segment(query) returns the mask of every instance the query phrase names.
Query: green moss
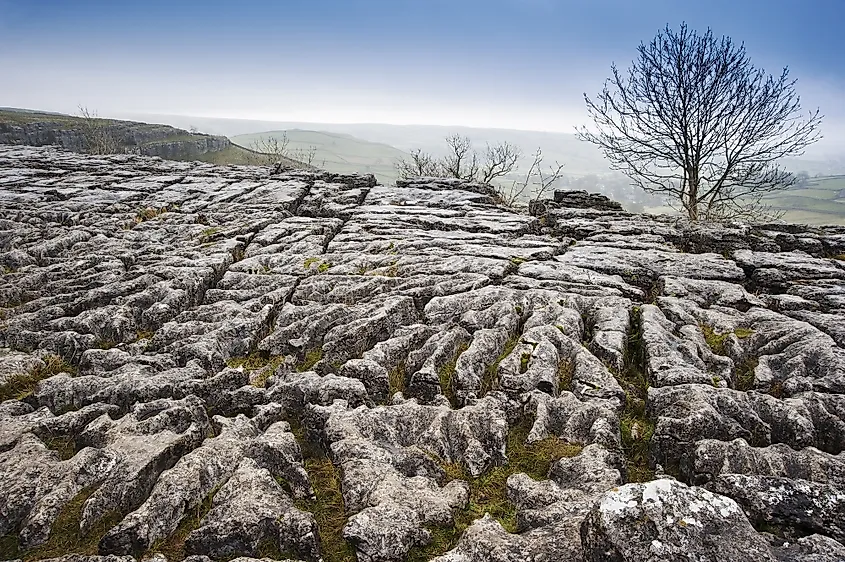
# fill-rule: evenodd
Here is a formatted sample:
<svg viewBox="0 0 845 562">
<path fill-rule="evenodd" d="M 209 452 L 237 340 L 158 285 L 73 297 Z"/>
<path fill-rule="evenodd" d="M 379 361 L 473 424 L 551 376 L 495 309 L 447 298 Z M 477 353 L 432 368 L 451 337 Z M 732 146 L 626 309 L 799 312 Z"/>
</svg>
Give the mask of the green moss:
<svg viewBox="0 0 845 562">
<path fill-rule="evenodd" d="M 724 344 L 728 334 L 717 334 L 714 329 L 714 328 L 708 325 L 702 324 L 700 327 L 706 343 L 714 353 L 721 355 L 725 355 Z"/>
<path fill-rule="evenodd" d="M 303 265 L 305 269 L 309 269 L 313 264 L 319 262 L 320 260 L 319 258 L 313 257 L 309 257 L 304 260 Z"/>
<path fill-rule="evenodd" d="M 322 348 L 317 348 L 306 351 L 302 360 L 297 364 L 296 369 L 299 372 L 310 371 L 322 358 Z"/>
<path fill-rule="evenodd" d="M 116 512 L 109 513 L 94 525 L 88 533 L 84 534 L 80 533 L 80 523 L 83 504 L 97 488 L 91 487 L 83 490 L 63 507 L 51 529 L 47 542 L 33 549 L 26 551 L 20 549 L 18 537 L 13 534 L 0 539 L 0 559 L 7 560 L 20 558 L 27 562 L 44 559 L 61 557 L 70 553 L 82 555 L 98 555 L 98 545 L 103 536 L 122 519 L 121 514 Z"/>
<path fill-rule="evenodd" d="M 521 257 L 515 256 L 510 258 L 510 263 L 516 266 L 518 266 L 525 262 L 526 260 Z"/>
<path fill-rule="evenodd" d="M 740 327 L 734 330 L 734 334 L 740 339 L 744 339 L 754 334 L 754 330 L 748 328 Z"/>
<path fill-rule="evenodd" d="M 95 347 L 102 350 L 108 350 L 113 348 L 118 344 L 112 340 L 97 340 L 93 343 Z"/>
<path fill-rule="evenodd" d="M 495 361 L 485 371 L 481 384 L 480 394 L 482 397 L 497 387 L 498 381 L 498 369 L 500 364 L 506 357 L 510 355 L 519 341 L 519 337 L 513 336 L 506 341 L 506 342 L 501 352 Z"/>
<path fill-rule="evenodd" d="M 500 523 L 509 532 L 517 532 L 516 508 L 507 498 L 507 478 L 513 474 L 524 473 L 537 480 L 547 478 L 550 466 L 560 458 L 576 456 L 582 450 L 582 446 L 570 444 L 556 437 L 549 438 L 527 445 L 525 441 L 532 425 L 528 418 L 509 429 L 506 448 L 508 463 L 504 466 L 495 467 L 474 479 L 462 464 L 440 462 L 448 480 L 461 479 L 469 484 L 470 493 L 467 507 L 454 511 L 454 524 L 449 526 L 429 526 L 433 541 L 429 545 L 413 549 L 407 560 L 411 562 L 422 562 L 443 554 L 454 547 L 466 529 L 477 519 L 488 513 Z"/>
<path fill-rule="evenodd" d="M 211 509 L 213 502 L 213 497 L 217 490 L 216 488 L 204 498 L 202 502 L 193 508 L 184 515 L 177 528 L 168 538 L 158 541 L 150 548 L 148 552 L 162 554 L 169 560 L 182 560 L 188 555 L 185 551 L 185 541 L 192 531 L 196 530 L 200 525 L 202 520 L 208 513 Z"/>
<path fill-rule="evenodd" d="M 441 367 L 438 372 L 441 390 L 444 396 L 446 396 L 452 406 L 456 408 L 459 406 L 456 393 L 454 377 L 455 377 L 457 359 L 462 353 L 468 349 L 467 343 L 463 343 L 458 346 L 454 358 L 449 362 Z"/>
<path fill-rule="evenodd" d="M 332 265 L 330 262 L 322 262 L 317 268 L 319 273 L 324 273 L 328 271 Z"/>
<path fill-rule="evenodd" d="M 713 327 L 708 325 L 702 324 L 700 327 L 706 342 L 713 352 L 723 356 L 727 354 L 725 346 L 728 337 L 730 336 L 731 332 L 721 334 L 717 333 Z M 749 328 L 739 327 L 732 332 L 738 339 L 744 339 L 752 335 L 755 332 Z"/>
<path fill-rule="evenodd" d="M 77 370 L 57 355 L 49 355 L 42 358 L 44 364 L 33 368 L 29 372 L 11 377 L 7 382 L 0 387 L 0 402 L 11 399 L 16 399 L 21 400 L 32 394 L 38 383 L 42 380 L 63 372 L 76 376 Z"/>
</svg>

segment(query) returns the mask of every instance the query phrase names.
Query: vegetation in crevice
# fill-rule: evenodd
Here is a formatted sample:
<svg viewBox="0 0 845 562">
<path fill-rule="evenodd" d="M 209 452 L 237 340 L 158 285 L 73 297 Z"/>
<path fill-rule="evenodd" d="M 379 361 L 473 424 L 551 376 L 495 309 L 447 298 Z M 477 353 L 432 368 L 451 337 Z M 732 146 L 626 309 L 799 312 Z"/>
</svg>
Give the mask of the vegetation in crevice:
<svg viewBox="0 0 845 562">
<path fill-rule="evenodd" d="M 519 371 L 521 375 L 527 372 L 531 357 L 531 353 L 527 352 L 523 352 L 520 357 L 520 366 Z"/>
<path fill-rule="evenodd" d="M 558 392 L 571 391 L 572 389 L 572 381 L 574 374 L 574 361 L 570 358 L 561 358 L 558 367 Z"/>
<path fill-rule="evenodd" d="M 61 510 L 51 529 L 48 540 L 43 544 L 32 549 L 24 550 L 20 548 L 18 535 L 12 534 L 0 538 L 0 559 L 5 560 L 21 559 L 25 562 L 60 557 L 69 553 L 94 556 L 98 554 L 98 545 L 103 536 L 123 518 L 119 512 L 111 512 L 99 520 L 88 533 L 83 534 L 79 531 L 83 504 L 94 492 L 97 487 L 89 487 L 84 489 L 66 504 Z"/>
<path fill-rule="evenodd" d="M 211 242 L 214 237 L 222 230 L 218 227 L 208 227 L 210 228 L 203 229 L 200 235 L 200 243 L 204 243 L 203 244 Z"/>
<path fill-rule="evenodd" d="M 706 343 L 714 353 L 725 356 L 727 353 L 725 346 L 727 340 L 732 333 L 740 340 L 747 338 L 755 332 L 750 329 L 742 327 L 736 328 L 733 332 L 717 333 L 713 327 L 706 324 L 701 324 L 700 327 Z"/>
<path fill-rule="evenodd" d="M 5 384 L 0 385 L 0 402 L 11 399 L 16 399 L 21 400 L 32 394 L 40 381 L 63 372 L 76 376 L 77 370 L 58 355 L 49 355 L 41 358 L 43 365 L 39 365 L 31 369 L 26 373 L 15 375 L 8 379 Z"/>
<path fill-rule="evenodd" d="M 754 386 L 755 378 L 754 372 L 758 364 L 758 358 L 752 356 L 743 361 L 736 367 L 734 375 L 734 387 L 736 390 L 745 391 L 751 390 Z M 782 387 L 778 388 L 773 384 L 770 392 L 773 396 L 772 390 L 782 393 Z"/>
<path fill-rule="evenodd" d="M 43 436 L 39 435 L 39 436 L 46 447 L 57 452 L 61 460 L 69 460 L 76 454 L 76 445 L 74 436 L 70 435 L 52 436 Z"/>
<path fill-rule="evenodd" d="M 509 356 L 519 341 L 519 336 L 511 336 L 505 343 L 502 351 L 493 363 L 486 369 L 481 381 L 480 396 L 482 397 L 497 387 L 498 383 L 498 369 L 501 362 L 508 356 Z"/>
<path fill-rule="evenodd" d="M 705 324 L 701 324 L 700 328 L 707 344 L 713 352 L 719 355 L 727 356 L 726 343 L 731 334 L 735 335 L 738 339 L 742 340 L 751 336 L 755 332 L 748 328 L 740 327 L 736 328 L 733 332 L 717 333 L 713 327 Z M 758 358 L 752 355 L 745 358 L 735 366 L 733 376 L 734 389 L 744 391 L 752 389 L 755 381 L 754 375 L 754 371 L 758 363 Z M 776 393 L 783 389 L 775 389 Z"/>
<path fill-rule="evenodd" d="M 119 344 L 113 340 L 107 339 L 99 339 L 94 342 L 94 347 L 103 350 L 108 350 L 115 347 Z"/>
<path fill-rule="evenodd" d="M 356 558 L 354 547 L 343 537 L 343 528 L 347 521 L 346 510 L 342 493 L 342 475 L 339 468 L 334 465 L 328 457 L 325 450 L 316 442 L 308 437 L 299 421 L 291 418 L 287 420 L 302 450 L 303 463 L 316 497 L 309 499 L 297 499 L 293 501 L 297 508 L 312 514 L 318 528 L 323 562 L 355 562 Z"/>
<path fill-rule="evenodd" d="M 554 436 L 531 444 L 525 442 L 532 425 L 532 418 L 526 417 L 519 423 L 511 427 L 507 437 L 506 452 L 508 461 L 506 465 L 494 467 L 474 479 L 463 464 L 440 462 L 448 480 L 461 479 L 469 484 L 469 500 L 466 508 L 454 510 L 454 524 L 447 526 L 432 525 L 428 527 L 433 539 L 429 545 L 412 549 L 407 560 L 411 562 L 422 562 L 443 554 L 455 546 L 465 530 L 476 520 L 489 513 L 509 532 L 517 532 L 516 507 L 508 500 L 506 481 L 511 474 L 524 473 L 537 480 L 546 479 L 552 464 L 561 458 L 575 456 L 582 450 L 581 446 L 568 443 Z"/>
<path fill-rule="evenodd" d="M 146 331 L 140 330 L 136 332 L 136 337 L 135 341 L 144 340 L 153 340 L 155 333 L 151 331 Z"/>
<path fill-rule="evenodd" d="M 298 372 L 303 372 L 312 370 L 315 365 L 322 359 L 322 348 L 315 348 L 306 351 L 303 356 L 303 357 L 296 365 L 295 370 Z"/>
<path fill-rule="evenodd" d="M 255 351 L 248 356 L 242 357 L 230 358 L 226 363 L 229 368 L 243 368 L 243 370 L 250 374 L 256 371 L 262 371 L 260 375 L 252 380 L 251 384 L 258 387 L 264 387 L 268 378 L 274 374 L 275 370 L 285 362 L 285 356 L 272 356 L 265 352 Z"/>
<path fill-rule="evenodd" d="M 440 367 L 438 373 L 440 384 L 442 394 L 448 399 L 453 408 L 459 407 L 456 391 L 455 384 L 456 364 L 459 356 L 470 347 L 466 343 L 462 343 L 457 348 L 454 358 L 449 362 Z"/>
<path fill-rule="evenodd" d="M 625 393 L 625 403 L 620 421 L 620 429 L 627 468 L 628 482 L 644 482 L 654 479 L 654 472 L 650 458 L 650 445 L 654 430 L 654 421 L 648 417 L 646 405 L 649 382 L 646 363 L 646 350 L 643 341 L 641 309 L 633 306 L 630 316 L 630 331 L 627 338 L 622 371 L 614 373 Z"/>
<path fill-rule="evenodd" d="M 175 561 L 182 560 L 188 555 L 185 550 L 185 542 L 190 533 L 200 527 L 202 521 L 211 509 L 214 495 L 217 491 L 216 487 L 200 503 L 185 514 L 174 532 L 168 537 L 157 542 L 149 549 L 148 553 L 158 553 L 164 555 L 168 561 L 173 560 Z"/>
<path fill-rule="evenodd" d="M 402 362 L 388 372 L 388 400 L 397 392 L 405 393 L 407 376 L 406 367 L 405 363 Z"/>
<path fill-rule="evenodd" d="M 168 207 L 163 207 L 157 208 L 151 207 L 147 207 L 138 211 L 134 218 L 134 226 L 146 221 L 152 220 L 168 212 L 169 211 Z"/>
</svg>

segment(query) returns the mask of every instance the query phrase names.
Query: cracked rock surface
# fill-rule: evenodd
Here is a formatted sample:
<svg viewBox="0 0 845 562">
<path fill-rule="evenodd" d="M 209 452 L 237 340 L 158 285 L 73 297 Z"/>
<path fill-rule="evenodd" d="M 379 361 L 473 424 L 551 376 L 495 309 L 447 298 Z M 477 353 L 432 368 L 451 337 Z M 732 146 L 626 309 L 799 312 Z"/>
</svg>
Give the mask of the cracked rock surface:
<svg viewBox="0 0 845 562">
<path fill-rule="evenodd" d="M 379 187 L 371 176 L 217 166 L 126 155 L 92 157 L 51 149 L 0 146 L 0 559 L 86 562 L 272 560 L 389 562 L 420 561 L 842 561 L 845 554 L 845 228 L 768 224 L 691 225 L 668 218 L 629 214 L 604 198 L 564 192 L 522 214 L 498 206 L 489 186 L 424 177 Z"/>
</svg>

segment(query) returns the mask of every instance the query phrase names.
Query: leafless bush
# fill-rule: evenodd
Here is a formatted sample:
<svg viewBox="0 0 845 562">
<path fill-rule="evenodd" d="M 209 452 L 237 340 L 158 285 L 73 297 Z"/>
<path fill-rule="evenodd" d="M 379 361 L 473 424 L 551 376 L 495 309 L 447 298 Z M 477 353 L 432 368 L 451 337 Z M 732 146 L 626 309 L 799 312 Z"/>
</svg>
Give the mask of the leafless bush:
<svg viewBox="0 0 845 562">
<path fill-rule="evenodd" d="M 519 181 L 515 181 L 508 187 L 499 186 L 497 190 L 503 204 L 510 207 L 515 207 L 520 200 L 525 198 L 542 199 L 562 175 L 564 165 L 557 162 L 544 170 L 543 165 L 544 157 L 539 147 L 533 155 L 532 162 L 524 177 Z"/>
<path fill-rule="evenodd" d="M 109 121 L 98 117 L 96 112 L 90 110 L 86 107 L 80 105 L 78 108 L 80 117 L 82 124 L 82 131 L 85 141 L 87 151 L 91 154 L 99 155 L 112 154 L 122 152 L 120 144 L 110 127 Z"/>
</svg>

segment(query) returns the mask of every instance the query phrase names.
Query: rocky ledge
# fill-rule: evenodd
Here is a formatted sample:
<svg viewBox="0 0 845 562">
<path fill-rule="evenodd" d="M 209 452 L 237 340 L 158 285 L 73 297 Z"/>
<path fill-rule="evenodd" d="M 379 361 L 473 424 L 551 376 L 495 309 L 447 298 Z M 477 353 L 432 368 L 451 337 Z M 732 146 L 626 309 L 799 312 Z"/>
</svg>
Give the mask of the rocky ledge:
<svg viewBox="0 0 845 562">
<path fill-rule="evenodd" d="M 599 198 L 562 194 L 525 216 L 500 207 L 487 187 L 425 177 L 386 188 L 369 177 L 302 171 L 271 175 L 269 169 L 169 162 L 136 156 L 88 157 L 47 148 L 0 147 L 0 559 L 122 562 L 158 560 L 450 561 L 833 561 L 845 558 L 845 229 L 771 225 L 692 226 L 673 219 L 632 215 Z"/>
</svg>

